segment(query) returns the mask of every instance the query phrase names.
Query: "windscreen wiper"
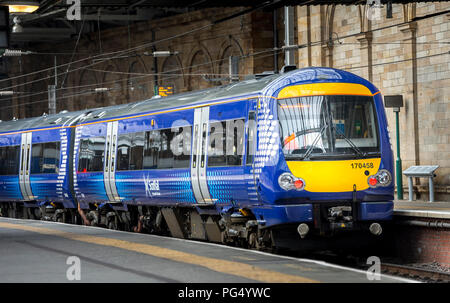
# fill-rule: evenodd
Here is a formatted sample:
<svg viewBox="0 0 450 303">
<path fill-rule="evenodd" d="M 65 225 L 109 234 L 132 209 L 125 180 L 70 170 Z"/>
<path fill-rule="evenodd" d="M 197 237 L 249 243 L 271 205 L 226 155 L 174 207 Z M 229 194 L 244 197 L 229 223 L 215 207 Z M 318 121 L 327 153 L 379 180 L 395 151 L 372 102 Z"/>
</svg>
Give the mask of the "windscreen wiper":
<svg viewBox="0 0 450 303">
<path fill-rule="evenodd" d="M 348 138 L 345 135 L 341 130 L 333 125 L 332 124 L 332 128 L 336 130 L 335 131 L 344 137 L 344 138 L 351 147 L 356 151 L 358 155 L 363 157 L 367 156 L 367 154 L 363 152 Z"/>
<path fill-rule="evenodd" d="M 324 131 L 328 126 L 328 124 L 324 124 L 320 130 L 318 135 L 315 139 L 311 145 L 310 144 L 304 155 L 301 159 L 301 160 L 308 159 L 309 161 L 309 157 L 313 150 L 316 145 L 317 142 L 322 135 L 322 134 Z"/>
</svg>

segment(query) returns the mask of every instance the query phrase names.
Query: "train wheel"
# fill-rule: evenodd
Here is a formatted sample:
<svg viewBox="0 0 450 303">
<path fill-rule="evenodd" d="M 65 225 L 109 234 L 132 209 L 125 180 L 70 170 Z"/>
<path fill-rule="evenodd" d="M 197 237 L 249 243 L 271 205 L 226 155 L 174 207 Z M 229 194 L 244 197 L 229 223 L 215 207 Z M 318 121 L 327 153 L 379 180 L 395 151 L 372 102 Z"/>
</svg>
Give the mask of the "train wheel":
<svg viewBox="0 0 450 303">
<path fill-rule="evenodd" d="M 108 224 L 108 228 L 112 230 L 119 230 L 119 227 L 118 220 L 117 216 L 114 215 L 109 218 Z"/>
<path fill-rule="evenodd" d="M 248 244 L 249 248 L 254 249 L 258 249 L 259 245 L 258 243 L 257 234 L 254 232 L 249 234 Z"/>
<path fill-rule="evenodd" d="M 8 208 L 8 217 L 13 218 L 17 218 L 16 209 L 16 203 L 12 203 Z"/>
</svg>

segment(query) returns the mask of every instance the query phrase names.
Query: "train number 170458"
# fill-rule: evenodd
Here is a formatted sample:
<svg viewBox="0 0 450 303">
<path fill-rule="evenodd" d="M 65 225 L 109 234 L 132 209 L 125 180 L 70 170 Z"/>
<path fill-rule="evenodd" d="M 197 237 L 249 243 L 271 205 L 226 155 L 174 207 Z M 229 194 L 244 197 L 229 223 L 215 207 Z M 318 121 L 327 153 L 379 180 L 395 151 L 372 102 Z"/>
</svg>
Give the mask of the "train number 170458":
<svg viewBox="0 0 450 303">
<path fill-rule="evenodd" d="M 367 162 L 369 163 L 351 163 L 352 168 L 355 169 L 360 168 L 358 169 L 367 168 L 373 168 L 374 166 L 375 165 L 371 162 Z"/>
</svg>

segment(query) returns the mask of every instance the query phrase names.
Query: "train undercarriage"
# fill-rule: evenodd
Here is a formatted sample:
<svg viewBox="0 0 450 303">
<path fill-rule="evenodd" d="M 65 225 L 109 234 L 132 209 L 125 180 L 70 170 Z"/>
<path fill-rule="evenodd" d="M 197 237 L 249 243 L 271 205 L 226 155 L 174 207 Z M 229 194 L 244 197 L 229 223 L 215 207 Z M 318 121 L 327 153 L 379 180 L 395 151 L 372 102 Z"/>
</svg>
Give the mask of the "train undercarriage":
<svg viewBox="0 0 450 303">
<path fill-rule="evenodd" d="M 228 245 L 271 252 L 288 249 L 307 252 L 320 248 L 337 248 L 355 244 L 355 235 L 349 236 L 354 230 L 347 230 L 351 219 L 345 211 L 340 213 L 340 217 L 327 218 L 327 222 L 316 220 L 310 224 L 288 224 L 269 228 L 259 225 L 255 217 L 248 209 L 235 209 L 218 215 L 215 208 L 201 207 L 174 207 L 134 205 L 129 205 L 125 208 L 117 207 L 107 203 L 101 204 L 89 204 L 89 210 L 65 208 L 60 203 L 43 203 L 34 207 L 29 207 L 20 202 L 1 202 L 0 207 L 0 216 L 14 218 L 40 220 L 100 227 L 131 232 L 146 233 L 179 238 L 221 243 Z M 370 230 L 374 223 L 367 222 L 359 226 L 354 226 L 352 221 L 351 227 L 360 230 L 371 231 L 356 234 L 360 236 L 358 244 L 367 244 L 365 240 L 379 236 Z M 331 233 L 329 229 L 337 224 L 347 225 L 338 234 L 334 229 Z M 333 207 L 333 211 L 340 211 L 346 209 Z M 321 224 L 321 229 L 313 227 Z M 345 237 L 341 237 L 343 233 Z"/>
</svg>

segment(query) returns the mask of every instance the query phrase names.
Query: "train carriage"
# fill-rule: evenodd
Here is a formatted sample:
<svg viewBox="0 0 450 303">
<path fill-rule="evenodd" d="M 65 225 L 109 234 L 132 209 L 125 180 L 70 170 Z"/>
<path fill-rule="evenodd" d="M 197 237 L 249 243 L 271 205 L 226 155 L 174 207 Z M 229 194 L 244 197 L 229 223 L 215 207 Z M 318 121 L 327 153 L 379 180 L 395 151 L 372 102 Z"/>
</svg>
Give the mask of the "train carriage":
<svg viewBox="0 0 450 303">
<path fill-rule="evenodd" d="M 55 214 L 71 214 L 63 220 L 80 223 L 75 211 L 78 204 L 90 223 L 128 229 L 134 225 L 151 232 L 166 232 L 177 237 L 239 243 L 253 247 L 287 246 L 313 234 L 332 235 L 342 231 L 364 230 L 376 235 L 382 232 L 381 222 L 391 219 L 393 204 L 393 158 L 381 94 L 370 82 L 350 73 L 330 68 L 307 68 L 280 74 L 266 75 L 221 87 L 116 106 L 30 119 L 0 123 L 0 148 L 5 174 L 0 176 L 2 208 L 22 200 L 28 208 L 34 205 L 50 205 L 56 209 Z M 15 169 L 11 156 L 23 159 L 24 153 L 28 157 Z M 30 177 L 22 177 L 26 167 L 30 164 Z M 289 235 L 287 241 L 280 241 L 285 235 Z"/>
</svg>

